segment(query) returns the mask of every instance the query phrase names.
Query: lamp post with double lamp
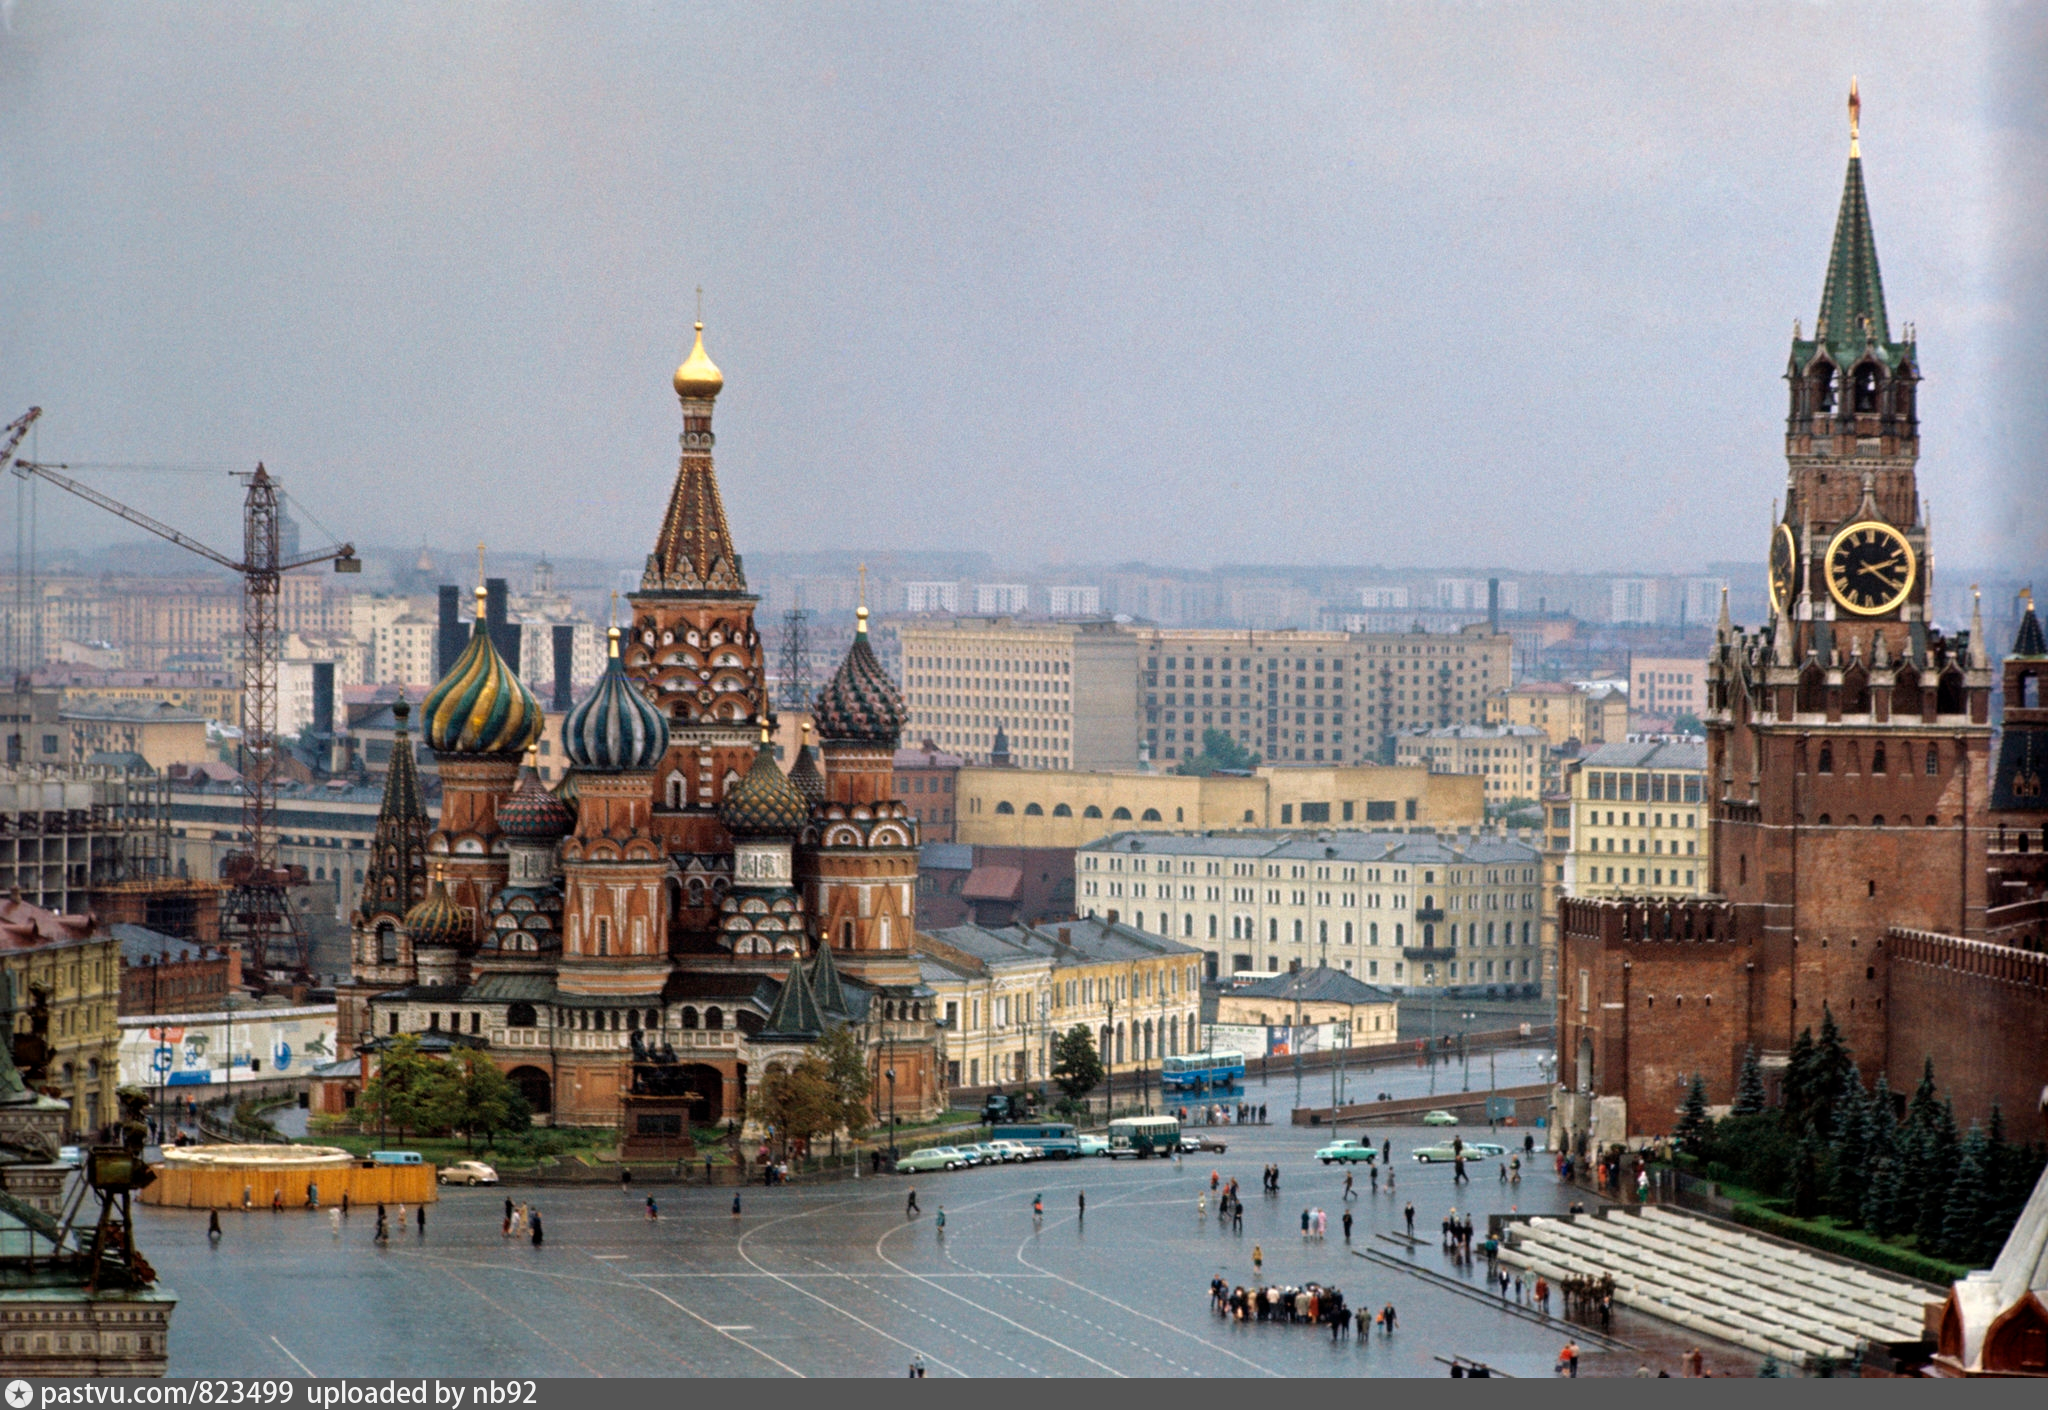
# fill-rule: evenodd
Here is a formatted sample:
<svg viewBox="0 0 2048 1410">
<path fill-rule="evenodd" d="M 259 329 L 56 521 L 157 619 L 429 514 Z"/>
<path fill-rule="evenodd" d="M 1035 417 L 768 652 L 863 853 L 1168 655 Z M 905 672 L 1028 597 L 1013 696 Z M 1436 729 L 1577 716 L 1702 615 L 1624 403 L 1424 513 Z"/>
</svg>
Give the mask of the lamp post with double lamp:
<svg viewBox="0 0 2048 1410">
<path fill-rule="evenodd" d="M 888 1084 L 889 1096 L 890 1157 L 892 1162 L 898 1158 L 897 1135 L 897 1120 L 895 1094 L 897 1074 L 892 1065 L 886 1069 L 884 1074 Z"/>
<path fill-rule="evenodd" d="M 1106 1103 L 1105 1120 L 1114 1120 L 1114 1087 L 1115 1071 L 1114 1067 L 1116 1028 L 1115 1021 L 1116 1001 L 1113 995 L 1106 1000 L 1107 1022 L 1103 1030 L 1104 1038 L 1102 1057 L 1106 1079 Z"/>
<path fill-rule="evenodd" d="M 1458 1037 L 1458 1044 L 1463 1072 L 1463 1091 L 1470 1092 L 1470 1075 L 1468 1037 L 1469 1026 L 1476 1018 L 1476 1012 L 1465 1011 L 1458 1014 L 1461 1021 Z"/>
</svg>

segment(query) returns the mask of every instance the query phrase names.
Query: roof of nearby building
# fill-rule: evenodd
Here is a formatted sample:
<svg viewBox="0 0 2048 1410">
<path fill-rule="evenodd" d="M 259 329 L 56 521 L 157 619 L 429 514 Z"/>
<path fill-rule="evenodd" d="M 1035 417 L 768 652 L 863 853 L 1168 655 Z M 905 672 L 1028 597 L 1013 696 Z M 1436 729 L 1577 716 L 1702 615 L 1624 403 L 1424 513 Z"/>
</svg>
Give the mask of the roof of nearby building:
<svg viewBox="0 0 2048 1410">
<path fill-rule="evenodd" d="M 1991 1269 L 1976 1271 L 1953 1285 L 1952 1295 L 1962 1324 L 1963 1342 L 1959 1359 L 1966 1368 L 1980 1369 L 1985 1335 L 1993 1324 L 2029 1297 L 2048 1303 L 2048 1171 L 2043 1172 Z"/>
<path fill-rule="evenodd" d="M 137 723 L 207 724 L 210 716 L 163 701 L 106 700 L 88 697 L 65 705 L 60 713 L 60 719 L 69 720 Z"/>
<path fill-rule="evenodd" d="M 920 849 L 919 866 L 921 871 L 971 871 L 974 866 L 974 847 L 969 844 L 931 842 L 923 844 Z"/>
<path fill-rule="evenodd" d="M 1380 832 L 1345 830 L 1304 834 L 1298 831 L 1245 832 L 1216 834 L 1121 832 L 1077 848 L 1081 852 L 1157 853 L 1162 855 L 1390 863 L 1395 864 L 1468 862 L 1480 864 L 1533 862 L 1541 858 L 1538 849 L 1526 843 L 1488 833 Z"/>
<path fill-rule="evenodd" d="M 1643 768 L 1687 770 L 1705 770 L 1707 763 L 1706 742 L 1702 739 L 1675 741 L 1626 741 L 1601 745 L 1583 758 L 1583 767 Z"/>
<path fill-rule="evenodd" d="M 215 948 L 194 940 L 168 935 L 135 923 L 115 922 L 108 927 L 109 932 L 120 942 L 122 963 L 129 965 L 167 962 L 215 957 Z"/>
<path fill-rule="evenodd" d="M 1018 896 L 1023 880 L 1023 868 L 1015 866 L 978 865 L 973 868 L 959 894 L 967 899 L 990 900 L 1014 900 Z"/>
<path fill-rule="evenodd" d="M 1246 985 L 1225 990 L 1222 997 L 1268 998 L 1346 1004 L 1395 1003 L 1397 998 L 1387 990 L 1362 982 L 1350 974 L 1319 965 L 1315 968 L 1271 976 Z"/>
<path fill-rule="evenodd" d="M 1523 738 L 1534 739 L 1546 737 L 1544 731 L 1537 726 L 1516 724 L 1482 725 L 1464 724 L 1412 731 L 1406 739 L 1450 739 L 1483 740 L 1510 738 Z"/>
<path fill-rule="evenodd" d="M 19 899 L 0 898 L 0 950 L 31 950 L 53 945 L 78 943 L 95 939 L 96 919 L 90 914 L 61 914 Z"/>
<path fill-rule="evenodd" d="M 1097 917 L 1037 926 L 1019 925 L 992 927 L 965 925 L 936 930 L 919 936 L 919 940 L 931 939 L 985 966 L 1022 961 L 1051 961 L 1055 966 L 1095 964 L 1202 954 L 1199 949 L 1122 924 Z M 921 958 L 930 952 L 920 949 Z"/>
<path fill-rule="evenodd" d="M 958 768 L 964 766 L 967 761 L 964 755 L 923 745 L 913 748 L 900 748 L 895 752 L 894 767 L 899 770 L 914 768 Z"/>
</svg>

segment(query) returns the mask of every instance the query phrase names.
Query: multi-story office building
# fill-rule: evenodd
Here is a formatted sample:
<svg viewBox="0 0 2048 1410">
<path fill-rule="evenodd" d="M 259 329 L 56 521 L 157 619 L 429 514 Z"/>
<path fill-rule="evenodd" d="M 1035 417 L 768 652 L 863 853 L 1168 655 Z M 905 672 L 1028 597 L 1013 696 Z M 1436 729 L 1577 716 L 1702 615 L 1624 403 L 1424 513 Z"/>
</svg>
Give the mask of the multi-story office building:
<svg viewBox="0 0 2048 1410">
<path fill-rule="evenodd" d="M 1627 732 L 1629 702 L 1626 693 L 1618 689 L 1589 689 L 1565 682 L 1527 682 L 1497 695 L 1488 702 L 1487 722 L 1532 727 L 1542 730 L 1553 748 L 1564 749 L 1571 741 L 1585 747 L 1623 739 Z"/>
<path fill-rule="evenodd" d="M 965 924 L 915 936 L 923 982 L 934 993 L 948 1086 L 973 1088 L 1049 1078 L 1055 1038 L 1078 1025 L 1090 1029 L 1105 1065 L 1114 1073 L 1130 1072 L 1198 1047 L 1201 957 L 1197 948 L 1111 920 L 1085 919 L 1055 925 L 988 928 Z"/>
<path fill-rule="evenodd" d="M 161 770 L 174 763 L 200 762 L 214 757 L 207 740 L 207 718 L 198 712 L 159 702 L 125 700 L 100 702 L 87 698 L 63 708 L 62 719 L 68 731 L 70 764 L 87 764 L 102 755 L 139 755 L 151 769 Z"/>
<path fill-rule="evenodd" d="M 1460 725 L 1421 731 L 1396 740 L 1396 762 L 1402 766 L 1425 767 L 1432 772 L 1476 776 L 1484 782 L 1486 804 L 1498 808 L 1514 801 L 1538 799 L 1542 788 L 1544 757 L 1549 742 L 1541 729 L 1526 725 Z"/>
<path fill-rule="evenodd" d="M 1700 659 L 1632 655 L 1630 659 L 1628 704 L 1632 714 L 1673 719 L 1685 715 L 1702 718 L 1707 710 L 1707 663 Z"/>
<path fill-rule="evenodd" d="M 1603 745 L 1584 758 L 1570 780 L 1571 842 L 1569 888 L 1574 897 L 1631 896 L 1682 897 L 1708 894 L 1709 810 L 1705 802 L 1706 742 L 1702 741 L 1626 742 Z"/>
<path fill-rule="evenodd" d="M 1076 851 L 1076 905 L 1083 916 L 1101 916 L 1201 947 L 1209 976 L 1325 965 L 1373 983 L 1409 990 L 1472 986 L 1495 993 L 1536 993 L 1545 973 L 1539 920 L 1540 852 L 1527 843 L 1489 834 L 1412 834 L 1342 831 L 1306 835 L 1249 832 L 1233 834 L 1115 834 Z"/>
<path fill-rule="evenodd" d="M 1435 773 L 1419 766 L 1260 767 L 1248 773 L 1199 776 L 1173 773 L 964 768 L 958 773 L 955 836 L 961 842 L 993 846 L 1075 847 L 1117 831 L 1172 831 L 1245 828 L 1416 827 L 1450 830 L 1479 827 L 1485 819 L 1486 789 L 1478 777 Z"/>
<path fill-rule="evenodd" d="M 1452 634 L 1133 628 L 1142 650 L 1140 737 L 1149 758 L 1166 763 L 1200 754 L 1206 729 L 1226 729 L 1238 743 L 1274 763 L 1390 763 L 1392 738 L 1410 728 L 1483 722 L 1487 697 L 1509 685 L 1512 639 L 1479 624 Z"/>
<path fill-rule="evenodd" d="M 1135 767 L 1137 756 L 1131 723 L 1137 707 L 1138 651 L 1136 637 L 1108 621 L 1025 623 L 1001 616 L 944 618 L 903 622 L 898 626 L 909 715 L 904 734 L 981 761 L 990 757 L 999 730 L 1005 733 L 1012 760 L 1021 767 L 1035 769 L 1107 769 Z"/>
</svg>

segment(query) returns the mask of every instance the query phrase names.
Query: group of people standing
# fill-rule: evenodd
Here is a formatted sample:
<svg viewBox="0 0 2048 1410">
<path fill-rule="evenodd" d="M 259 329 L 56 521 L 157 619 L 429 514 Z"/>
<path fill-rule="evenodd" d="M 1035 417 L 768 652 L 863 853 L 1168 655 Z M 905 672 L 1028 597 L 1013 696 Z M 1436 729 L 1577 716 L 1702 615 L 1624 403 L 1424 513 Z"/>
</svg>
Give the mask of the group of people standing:
<svg viewBox="0 0 2048 1410">
<path fill-rule="evenodd" d="M 504 1212 L 501 1232 L 507 1239 L 523 1233 L 528 1235 L 533 1247 L 541 1247 L 544 1242 L 544 1230 L 540 1211 L 522 1202 L 517 1204 L 508 1196 L 504 1202 Z M 649 1217 L 653 1217 L 653 1199 L 648 1197 Z"/>
<path fill-rule="evenodd" d="M 1267 1124 L 1267 1108 L 1265 1104 L 1240 1103 L 1234 1104 L 1212 1103 L 1191 1108 L 1182 1106 L 1176 1108 L 1176 1116 L 1183 1126 L 1198 1125 Z"/>
</svg>

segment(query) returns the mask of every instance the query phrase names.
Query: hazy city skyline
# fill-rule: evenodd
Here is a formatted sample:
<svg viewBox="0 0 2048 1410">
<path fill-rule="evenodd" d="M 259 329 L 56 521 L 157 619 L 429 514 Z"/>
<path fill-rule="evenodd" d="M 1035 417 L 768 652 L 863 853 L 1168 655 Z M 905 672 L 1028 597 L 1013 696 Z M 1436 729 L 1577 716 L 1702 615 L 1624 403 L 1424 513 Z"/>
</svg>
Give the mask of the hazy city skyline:
<svg viewBox="0 0 2048 1410">
<path fill-rule="evenodd" d="M 483 11 L 210 6 L 177 12 L 12 2 L 0 38 L 0 140 L 16 157 L 0 189 L 0 312 L 16 335 L 1 381 L 9 413 L 42 404 L 41 458 L 270 464 L 335 534 L 367 543 L 492 541 L 508 550 L 636 557 L 674 473 L 675 406 L 667 384 L 703 284 L 709 347 L 729 379 L 719 406 L 719 471 L 742 552 L 804 552 L 837 543 L 989 551 L 1005 562 L 1523 564 L 1536 571 L 1665 571 L 1762 558 L 1769 498 L 1782 489 L 1783 361 L 1793 318 L 1812 324 L 1841 185 L 1848 74 L 1862 77 L 1867 181 L 1894 329 L 1917 323 L 1926 367 L 1924 479 L 1944 563 L 2024 566 L 2048 529 L 2023 489 L 2039 482 L 2047 281 L 2040 249 L 2043 19 L 2023 10 L 1800 8 L 1546 12 L 1503 29 L 1494 10 L 935 10 Z M 234 542 L 231 484 L 132 476 L 120 491 L 209 541 Z M 97 511 L 43 500 L 41 532 L 51 548 L 121 537 Z"/>
</svg>

